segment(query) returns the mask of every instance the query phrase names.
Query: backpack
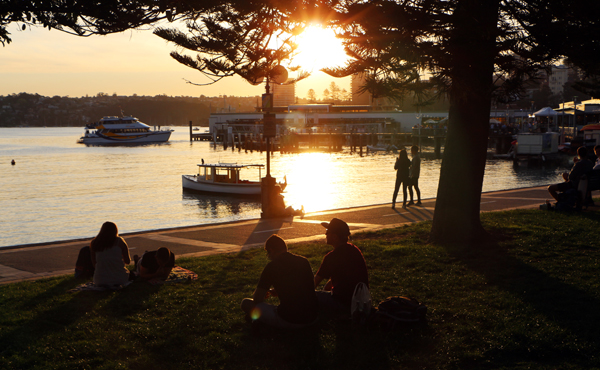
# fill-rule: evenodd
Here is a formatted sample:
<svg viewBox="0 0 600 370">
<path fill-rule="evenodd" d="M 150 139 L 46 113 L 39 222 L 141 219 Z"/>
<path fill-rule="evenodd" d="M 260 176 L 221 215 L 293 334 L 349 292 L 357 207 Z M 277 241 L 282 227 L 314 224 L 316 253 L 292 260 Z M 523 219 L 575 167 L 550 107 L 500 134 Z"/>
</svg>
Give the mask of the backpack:
<svg viewBox="0 0 600 370">
<path fill-rule="evenodd" d="M 426 321 L 427 307 L 423 304 L 413 298 L 398 296 L 392 296 L 379 303 L 377 313 L 380 319 L 389 324 L 393 328 L 398 323 L 407 323 L 422 322 Z"/>
<path fill-rule="evenodd" d="M 577 203 L 578 191 L 575 189 L 569 189 L 564 192 L 558 194 L 558 200 L 555 207 L 555 211 L 566 211 L 573 210 Z"/>
<path fill-rule="evenodd" d="M 80 249 L 76 263 L 75 270 L 75 277 L 77 278 L 88 279 L 93 277 L 95 270 L 91 258 L 91 250 L 89 246 L 86 246 Z"/>
<path fill-rule="evenodd" d="M 370 314 L 372 306 L 371 296 L 369 289 L 365 283 L 359 282 L 356 286 L 353 295 L 351 303 L 351 315 L 353 322 L 361 324 L 365 324 L 367 319 Z"/>
</svg>

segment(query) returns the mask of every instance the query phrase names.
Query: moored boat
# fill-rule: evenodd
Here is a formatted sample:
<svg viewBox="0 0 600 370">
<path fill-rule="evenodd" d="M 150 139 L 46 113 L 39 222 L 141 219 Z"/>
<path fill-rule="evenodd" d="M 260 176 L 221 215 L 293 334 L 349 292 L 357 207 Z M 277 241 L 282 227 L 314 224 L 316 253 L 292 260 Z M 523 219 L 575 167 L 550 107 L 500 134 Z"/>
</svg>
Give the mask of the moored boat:
<svg viewBox="0 0 600 370">
<path fill-rule="evenodd" d="M 397 152 L 398 148 L 394 145 L 367 145 L 367 150 L 371 152 Z"/>
<path fill-rule="evenodd" d="M 262 164 L 233 164 L 229 163 L 207 164 L 198 164 L 199 169 L 197 175 L 182 175 L 182 185 L 184 189 L 201 192 L 254 196 L 261 194 L 261 178 L 262 170 L 265 166 Z M 253 180 L 249 180 L 245 177 L 251 172 L 254 172 Z M 283 190 L 287 184 L 287 181 L 279 184 Z"/>
<path fill-rule="evenodd" d="M 78 141 L 78 143 L 93 145 L 118 144 L 139 144 L 167 142 L 169 139 L 173 130 L 166 128 L 156 130 L 152 130 L 149 126 L 143 123 L 133 116 L 124 116 L 120 117 L 114 116 L 105 116 L 97 122 L 86 125 L 86 129 L 84 135 Z"/>
</svg>

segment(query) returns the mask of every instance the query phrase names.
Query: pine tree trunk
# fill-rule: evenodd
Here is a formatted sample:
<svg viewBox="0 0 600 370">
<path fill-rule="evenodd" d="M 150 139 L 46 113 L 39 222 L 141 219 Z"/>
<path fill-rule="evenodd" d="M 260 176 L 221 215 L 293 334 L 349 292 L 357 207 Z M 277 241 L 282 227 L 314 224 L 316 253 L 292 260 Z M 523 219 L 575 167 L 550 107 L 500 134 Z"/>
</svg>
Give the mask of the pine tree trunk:
<svg viewBox="0 0 600 370">
<path fill-rule="evenodd" d="M 480 201 L 486 160 L 493 75 L 497 11 L 497 1 L 481 2 L 474 0 L 466 0 L 461 3 L 453 15 L 456 19 L 452 37 L 454 48 L 451 53 L 452 77 L 452 87 L 449 93 L 450 102 L 448 128 L 440 175 L 437 197 L 430 240 L 439 244 L 458 243 L 472 244 L 484 241 L 488 235 L 482 227 L 480 217 Z"/>
</svg>

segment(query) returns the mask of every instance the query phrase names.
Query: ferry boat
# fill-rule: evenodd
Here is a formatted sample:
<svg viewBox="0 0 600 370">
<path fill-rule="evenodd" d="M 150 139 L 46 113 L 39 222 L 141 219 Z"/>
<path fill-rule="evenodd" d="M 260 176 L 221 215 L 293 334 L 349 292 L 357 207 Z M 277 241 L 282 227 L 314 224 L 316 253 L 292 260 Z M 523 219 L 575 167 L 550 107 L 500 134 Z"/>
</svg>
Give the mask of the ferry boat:
<svg viewBox="0 0 600 370">
<path fill-rule="evenodd" d="M 256 196 L 261 195 L 261 175 L 264 164 L 233 164 L 229 163 L 207 164 L 202 163 L 198 165 L 198 174 L 194 175 L 182 175 L 182 183 L 183 189 L 188 190 L 202 192 L 228 194 L 233 195 Z M 244 178 L 249 172 L 254 172 L 254 178 L 250 180 Z M 278 184 L 282 190 L 286 188 L 287 181 Z"/>
<path fill-rule="evenodd" d="M 86 129 L 84 135 L 78 141 L 78 143 L 95 145 L 114 144 L 139 144 L 167 142 L 169 139 L 173 130 L 169 128 L 165 128 L 157 130 L 153 130 L 147 125 L 143 123 L 136 118 L 131 116 L 105 116 L 97 122 L 86 125 Z"/>
</svg>

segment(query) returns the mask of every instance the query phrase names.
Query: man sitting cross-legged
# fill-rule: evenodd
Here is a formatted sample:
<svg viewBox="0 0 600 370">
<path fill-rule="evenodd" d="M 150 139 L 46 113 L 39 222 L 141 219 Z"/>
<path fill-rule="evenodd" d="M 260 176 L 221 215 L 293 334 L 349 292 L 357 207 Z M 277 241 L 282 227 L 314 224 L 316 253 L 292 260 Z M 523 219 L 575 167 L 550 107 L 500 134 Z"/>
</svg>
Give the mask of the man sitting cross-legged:
<svg viewBox="0 0 600 370">
<path fill-rule="evenodd" d="M 334 217 L 329 223 L 323 222 L 322 226 L 326 228 L 326 243 L 334 248 L 324 257 L 320 267 L 314 277 L 314 287 L 318 287 L 322 281 L 327 281 L 322 291 L 316 291 L 320 307 L 325 312 L 335 315 L 346 315 L 350 314 L 351 303 L 354 291 L 358 283 L 369 284 L 368 273 L 365 260 L 359 248 L 349 242 L 350 231 L 347 223 Z"/>
<path fill-rule="evenodd" d="M 277 328 L 292 329 L 300 328 L 310 325 L 316 321 L 318 316 L 318 305 L 313 283 L 313 278 L 311 266 L 306 258 L 288 252 L 286 242 L 277 235 L 272 235 L 266 242 L 264 248 L 270 261 L 264 268 L 252 298 L 245 298 L 241 304 L 241 309 L 252 319 Z M 279 307 L 265 303 L 265 299 L 271 296 L 279 297 Z"/>
</svg>

